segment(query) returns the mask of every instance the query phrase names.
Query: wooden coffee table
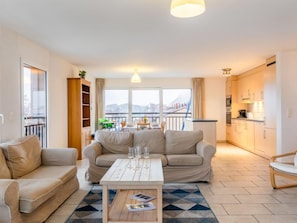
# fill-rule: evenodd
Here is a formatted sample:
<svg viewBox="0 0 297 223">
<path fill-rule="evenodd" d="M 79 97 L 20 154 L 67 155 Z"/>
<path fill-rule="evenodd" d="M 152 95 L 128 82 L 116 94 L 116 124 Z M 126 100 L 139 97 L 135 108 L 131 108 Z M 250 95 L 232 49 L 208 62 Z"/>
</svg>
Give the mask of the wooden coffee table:
<svg viewBox="0 0 297 223">
<path fill-rule="evenodd" d="M 139 222 L 162 223 L 162 186 L 164 182 L 161 159 L 139 159 L 139 168 L 134 169 L 130 168 L 129 159 L 117 159 L 102 178 L 100 183 L 103 187 L 103 223 L 128 222 Z M 134 200 L 129 196 L 140 192 L 157 197 L 151 201 L 156 207 L 156 210 L 150 210 L 135 212 L 129 212 L 126 204 L 140 203 Z M 109 189 L 117 189 L 117 192 L 111 204 L 109 204 Z"/>
</svg>

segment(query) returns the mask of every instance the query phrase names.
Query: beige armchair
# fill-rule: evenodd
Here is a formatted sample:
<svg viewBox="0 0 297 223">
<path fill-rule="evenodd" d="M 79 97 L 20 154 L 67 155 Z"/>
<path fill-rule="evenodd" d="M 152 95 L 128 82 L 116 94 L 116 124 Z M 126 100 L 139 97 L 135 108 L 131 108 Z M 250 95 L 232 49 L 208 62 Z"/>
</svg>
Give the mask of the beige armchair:
<svg viewBox="0 0 297 223">
<path fill-rule="evenodd" d="M 295 157 L 297 151 L 294 151 L 294 152 L 278 155 L 271 157 L 270 164 L 270 176 L 272 187 L 275 189 L 279 189 L 284 188 L 293 187 L 297 186 L 297 167 L 296 164 L 294 166 L 294 161 L 290 162 L 283 162 L 279 161 L 280 158 L 287 159 L 291 158 L 291 159 Z M 280 176 L 286 178 L 292 181 L 291 183 L 287 183 L 280 185 L 278 185 L 277 186 L 275 176 Z M 293 183 L 293 181 L 296 181 L 296 183 Z"/>
</svg>

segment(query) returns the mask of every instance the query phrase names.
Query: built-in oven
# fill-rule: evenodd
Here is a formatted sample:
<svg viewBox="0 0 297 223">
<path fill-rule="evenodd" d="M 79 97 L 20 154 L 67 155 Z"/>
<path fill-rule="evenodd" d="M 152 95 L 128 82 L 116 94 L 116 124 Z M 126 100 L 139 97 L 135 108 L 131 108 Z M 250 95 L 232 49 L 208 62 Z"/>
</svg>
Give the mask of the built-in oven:
<svg viewBox="0 0 297 223">
<path fill-rule="evenodd" d="M 232 103 L 232 96 L 227 96 L 226 99 L 226 107 L 231 107 Z"/>
<path fill-rule="evenodd" d="M 232 96 L 227 96 L 226 99 L 226 124 L 231 124 L 232 115 L 231 112 L 232 100 Z"/>
<path fill-rule="evenodd" d="M 231 107 L 226 107 L 226 124 L 231 124 L 232 115 L 231 111 Z"/>
</svg>

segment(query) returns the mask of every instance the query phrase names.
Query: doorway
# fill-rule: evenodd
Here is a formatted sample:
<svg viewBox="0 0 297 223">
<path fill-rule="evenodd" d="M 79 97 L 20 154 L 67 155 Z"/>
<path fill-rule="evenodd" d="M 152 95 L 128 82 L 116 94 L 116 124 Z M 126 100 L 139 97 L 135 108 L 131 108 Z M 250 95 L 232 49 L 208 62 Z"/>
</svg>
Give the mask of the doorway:
<svg viewBox="0 0 297 223">
<path fill-rule="evenodd" d="M 27 65 L 23 65 L 22 90 L 23 88 L 22 95 L 23 104 L 22 119 L 22 131 L 23 136 L 32 135 L 37 135 L 39 138 L 42 147 L 45 148 L 47 147 L 47 76 L 46 71 Z"/>
</svg>

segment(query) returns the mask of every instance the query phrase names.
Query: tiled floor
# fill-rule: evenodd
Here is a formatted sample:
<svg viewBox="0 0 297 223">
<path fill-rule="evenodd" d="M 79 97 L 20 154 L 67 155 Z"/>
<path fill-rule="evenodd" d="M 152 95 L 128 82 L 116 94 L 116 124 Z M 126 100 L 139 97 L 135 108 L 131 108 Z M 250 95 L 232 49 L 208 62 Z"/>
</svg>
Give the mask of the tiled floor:
<svg viewBox="0 0 297 223">
<path fill-rule="evenodd" d="M 297 188 L 284 189 L 280 190 L 273 190 L 270 183 L 268 166 L 269 161 L 265 159 L 234 146 L 224 143 L 219 143 L 217 147 L 217 152 L 213 160 L 214 177 L 212 183 L 199 183 L 199 188 L 214 212 L 220 223 L 281 223 L 279 222 L 290 223 L 297 223 Z M 86 160 L 78 162 L 79 168 L 78 174 L 80 182 L 80 189 L 69 198 L 45 223 L 59 223 L 65 222 L 80 201 L 89 190 L 91 186 L 84 180 L 84 174 L 88 164 Z"/>
</svg>

